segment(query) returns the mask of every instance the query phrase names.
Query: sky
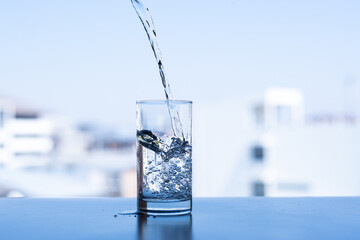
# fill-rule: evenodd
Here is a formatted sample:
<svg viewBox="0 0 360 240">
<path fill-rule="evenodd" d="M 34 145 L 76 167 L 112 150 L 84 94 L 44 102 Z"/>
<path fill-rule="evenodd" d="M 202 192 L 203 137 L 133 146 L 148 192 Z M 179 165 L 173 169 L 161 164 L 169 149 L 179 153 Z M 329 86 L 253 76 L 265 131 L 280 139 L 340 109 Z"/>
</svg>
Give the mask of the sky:
<svg viewBox="0 0 360 240">
<path fill-rule="evenodd" d="M 253 93 L 262 93 L 270 86 L 298 88 L 304 92 L 306 113 L 327 112 L 342 112 L 351 106 L 352 100 L 346 100 L 348 93 L 360 88 L 360 2 L 347 0 L 337 1 L 244 1 L 226 0 L 210 1 L 200 0 L 196 1 L 184 0 L 179 1 L 143 0 L 152 13 L 173 95 L 177 99 L 188 99 L 197 104 L 220 101 L 224 99 L 241 98 Z M 135 101 L 141 99 L 163 99 L 164 95 L 156 63 L 143 28 L 129 0 L 123 1 L 108 0 L 100 1 L 85 0 L 39 1 L 0 0 L 0 96 L 4 96 L 51 113 L 65 115 L 79 122 L 92 122 L 112 126 L 125 132 L 135 126 Z"/>
</svg>

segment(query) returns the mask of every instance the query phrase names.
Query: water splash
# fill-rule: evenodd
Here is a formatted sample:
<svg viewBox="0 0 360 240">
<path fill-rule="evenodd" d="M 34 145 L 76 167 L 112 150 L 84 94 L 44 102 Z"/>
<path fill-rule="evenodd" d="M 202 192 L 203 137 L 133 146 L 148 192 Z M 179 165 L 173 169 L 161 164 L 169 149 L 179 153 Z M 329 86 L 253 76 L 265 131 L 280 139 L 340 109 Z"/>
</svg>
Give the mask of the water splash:
<svg viewBox="0 0 360 240">
<path fill-rule="evenodd" d="M 184 140 L 184 136 L 180 119 L 178 112 L 175 105 L 171 100 L 174 100 L 170 89 L 170 85 L 167 77 L 163 63 L 162 55 L 157 40 L 157 35 L 152 17 L 151 16 L 149 9 L 145 7 L 143 3 L 139 0 L 131 0 L 133 6 L 145 30 L 156 60 L 157 62 L 161 79 L 165 94 L 166 100 L 168 100 L 168 109 L 171 120 L 172 129 L 176 137 L 182 137 Z"/>
</svg>

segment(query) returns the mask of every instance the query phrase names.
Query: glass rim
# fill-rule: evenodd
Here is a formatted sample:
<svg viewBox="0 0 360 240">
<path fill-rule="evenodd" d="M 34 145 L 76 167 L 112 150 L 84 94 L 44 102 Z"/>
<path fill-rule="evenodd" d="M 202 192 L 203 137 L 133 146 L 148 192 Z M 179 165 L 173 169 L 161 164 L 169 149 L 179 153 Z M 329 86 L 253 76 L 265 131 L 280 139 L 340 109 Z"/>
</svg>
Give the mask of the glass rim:
<svg viewBox="0 0 360 240">
<path fill-rule="evenodd" d="M 192 104 L 193 102 L 189 100 L 139 100 L 135 102 L 137 103 L 135 104 L 165 104 L 169 103 L 182 104 Z"/>
</svg>

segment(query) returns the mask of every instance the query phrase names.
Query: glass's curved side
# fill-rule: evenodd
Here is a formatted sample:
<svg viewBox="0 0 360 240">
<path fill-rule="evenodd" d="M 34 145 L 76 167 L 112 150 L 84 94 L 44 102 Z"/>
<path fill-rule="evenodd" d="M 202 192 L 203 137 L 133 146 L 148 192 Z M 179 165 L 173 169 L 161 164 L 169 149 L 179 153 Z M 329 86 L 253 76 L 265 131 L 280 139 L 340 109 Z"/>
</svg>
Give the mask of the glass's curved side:
<svg viewBox="0 0 360 240">
<path fill-rule="evenodd" d="M 137 104 L 137 190 L 138 210 L 143 213 L 161 215 L 176 215 L 190 213 L 192 206 L 192 102 L 188 101 L 171 101 L 171 106 L 175 107 L 179 119 L 182 132 L 182 136 L 175 135 L 172 126 L 171 119 L 169 113 L 169 101 L 139 101 Z"/>
</svg>

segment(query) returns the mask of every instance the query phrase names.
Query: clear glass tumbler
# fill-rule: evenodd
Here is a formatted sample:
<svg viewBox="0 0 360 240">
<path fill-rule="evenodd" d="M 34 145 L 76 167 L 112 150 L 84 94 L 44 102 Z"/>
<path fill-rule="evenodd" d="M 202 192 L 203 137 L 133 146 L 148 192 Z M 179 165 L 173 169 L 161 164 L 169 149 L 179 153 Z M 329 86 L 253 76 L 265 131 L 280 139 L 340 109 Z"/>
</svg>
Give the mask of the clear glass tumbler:
<svg viewBox="0 0 360 240">
<path fill-rule="evenodd" d="M 192 206 L 192 102 L 176 100 L 170 101 L 137 101 L 137 191 L 138 211 L 148 214 L 161 215 L 178 215 L 190 213 Z"/>
</svg>

